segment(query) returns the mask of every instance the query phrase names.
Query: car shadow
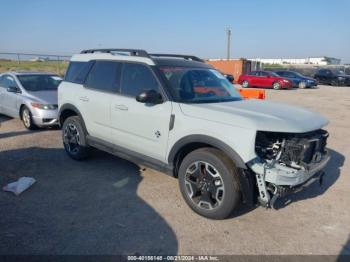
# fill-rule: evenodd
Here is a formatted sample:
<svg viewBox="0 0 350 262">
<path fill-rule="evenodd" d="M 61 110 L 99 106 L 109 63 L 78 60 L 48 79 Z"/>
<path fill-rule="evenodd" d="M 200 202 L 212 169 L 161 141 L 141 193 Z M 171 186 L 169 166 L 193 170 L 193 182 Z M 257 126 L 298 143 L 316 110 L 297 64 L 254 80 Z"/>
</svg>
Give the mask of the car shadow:
<svg viewBox="0 0 350 262">
<path fill-rule="evenodd" d="M 350 233 L 347 241 L 344 245 L 340 252 L 336 261 L 339 262 L 343 262 L 347 261 L 346 262 L 350 261 Z"/>
<path fill-rule="evenodd" d="M 280 209 L 285 207 L 292 203 L 316 197 L 325 193 L 336 181 L 340 175 L 340 168 L 344 165 L 345 157 L 341 154 L 331 149 L 328 149 L 330 154 L 331 158 L 324 170 L 325 172 L 322 185 L 320 185 L 317 181 L 310 185 L 310 186 L 299 192 L 282 197 L 276 201 L 275 205 L 275 209 Z"/>
<path fill-rule="evenodd" d="M 31 147 L 27 148 L 0 152 L 0 185 L 3 186 L 23 176 L 34 177 L 37 181 L 34 185 L 18 197 L 8 192 L 0 191 L 0 203 L 2 214 L 0 218 L 0 230 L 1 234 L 0 249 L 0 254 L 16 254 L 65 255 L 69 254 L 88 255 L 103 255 L 140 254 L 144 255 L 171 254 L 177 254 L 178 246 L 176 235 L 161 215 L 137 195 L 137 189 L 142 180 L 139 167 L 132 163 L 99 151 L 94 151 L 92 157 L 84 161 L 75 161 L 69 158 L 61 148 L 47 148 Z"/>
<path fill-rule="evenodd" d="M 13 118 L 0 114 L 0 127 L 1 129 L 1 125 L 2 123 L 13 119 Z"/>
</svg>

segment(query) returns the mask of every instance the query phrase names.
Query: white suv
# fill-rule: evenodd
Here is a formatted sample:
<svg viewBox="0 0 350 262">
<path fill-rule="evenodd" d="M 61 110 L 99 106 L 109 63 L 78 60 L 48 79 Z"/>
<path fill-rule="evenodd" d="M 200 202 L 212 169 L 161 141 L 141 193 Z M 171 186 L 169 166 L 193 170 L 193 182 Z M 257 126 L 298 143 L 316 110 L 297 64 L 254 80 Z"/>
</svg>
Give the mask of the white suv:
<svg viewBox="0 0 350 262">
<path fill-rule="evenodd" d="M 226 218 L 238 206 L 240 201 L 249 204 L 259 203 L 264 206 L 271 207 L 277 198 L 291 191 L 298 190 L 317 180 L 321 180 L 323 174 L 322 170 L 330 159 L 326 148 L 327 132 L 321 129 L 328 123 L 327 119 L 316 113 L 282 104 L 256 100 L 243 100 L 232 84 L 227 81 L 224 76 L 198 58 L 190 56 L 150 54 L 142 50 L 124 49 L 95 49 L 83 51 L 72 58 L 64 80 L 60 85 L 58 93 L 59 107 L 59 120 L 62 127 L 64 147 L 69 156 L 79 161 L 87 157 L 90 147 L 95 147 L 142 165 L 157 169 L 178 178 L 182 195 L 189 206 L 196 212 L 205 217 L 216 219 Z"/>
</svg>

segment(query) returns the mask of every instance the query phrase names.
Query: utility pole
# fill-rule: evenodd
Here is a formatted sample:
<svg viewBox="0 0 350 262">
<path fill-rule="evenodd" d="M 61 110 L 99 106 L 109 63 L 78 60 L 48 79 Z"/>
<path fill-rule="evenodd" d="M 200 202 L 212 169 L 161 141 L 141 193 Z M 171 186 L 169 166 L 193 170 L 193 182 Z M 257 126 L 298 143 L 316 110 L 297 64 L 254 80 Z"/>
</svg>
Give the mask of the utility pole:
<svg viewBox="0 0 350 262">
<path fill-rule="evenodd" d="M 230 54 L 231 40 L 231 30 L 228 26 L 226 29 L 227 39 L 227 60 L 231 59 L 230 58 Z"/>
</svg>

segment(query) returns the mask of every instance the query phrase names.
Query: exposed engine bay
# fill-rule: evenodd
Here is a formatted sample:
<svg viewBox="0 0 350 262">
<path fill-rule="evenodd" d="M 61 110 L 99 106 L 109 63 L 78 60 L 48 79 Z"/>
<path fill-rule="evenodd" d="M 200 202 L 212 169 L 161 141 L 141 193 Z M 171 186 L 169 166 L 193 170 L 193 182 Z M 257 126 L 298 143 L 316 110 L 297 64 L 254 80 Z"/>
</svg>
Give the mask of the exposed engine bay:
<svg viewBox="0 0 350 262">
<path fill-rule="evenodd" d="M 298 134 L 288 133 L 258 132 L 256 138 L 256 152 L 259 157 L 268 161 L 274 160 L 286 166 L 298 169 L 304 168 L 307 169 L 312 162 L 317 162 L 321 160 L 321 156 L 325 154 L 325 150 L 328 136 L 329 136 L 328 132 L 324 130 L 317 130 L 311 132 Z"/>
<path fill-rule="evenodd" d="M 250 161 L 249 166 L 256 175 L 256 180 L 259 192 L 259 202 L 266 207 L 273 207 L 274 203 L 278 197 L 285 195 L 289 191 L 294 191 L 318 179 L 321 184 L 323 175 L 323 169 L 330 158 L 326 149 L 327 139 L 329 135 L 327 131 L 319 129 L 311 132 L 303 133 L 288 133 L 268 132 L 258 131 L 256 137 L 255 150 L 260 160 Z"/>
</svg>

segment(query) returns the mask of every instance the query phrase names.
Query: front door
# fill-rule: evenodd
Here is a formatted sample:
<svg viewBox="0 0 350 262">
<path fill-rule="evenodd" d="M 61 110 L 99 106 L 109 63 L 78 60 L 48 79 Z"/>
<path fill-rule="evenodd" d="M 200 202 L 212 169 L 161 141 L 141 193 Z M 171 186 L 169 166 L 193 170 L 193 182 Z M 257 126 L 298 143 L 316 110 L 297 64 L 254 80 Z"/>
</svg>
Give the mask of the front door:
<svg viewBox="0 0 350 262">
<path fill-rule="evenodd" d="M 148 104 L 137 102 L 136 97 L 142 90 L 155 90 L 160 93 L 160 85 L 150 67 L 146 65 L 137 63 L 124 63 L 122 71 L 121 89 L 120 94 L 112 96 L 111 107 L 111 130 L 112 140 L 115 144 L 126 148 L 130 150 L 164 162 L 166 157 L 167 144 L 169 131 L 169 124 L 172 111 L 172 104 L 169 100 L 159 104 Z"/>
</svg>

